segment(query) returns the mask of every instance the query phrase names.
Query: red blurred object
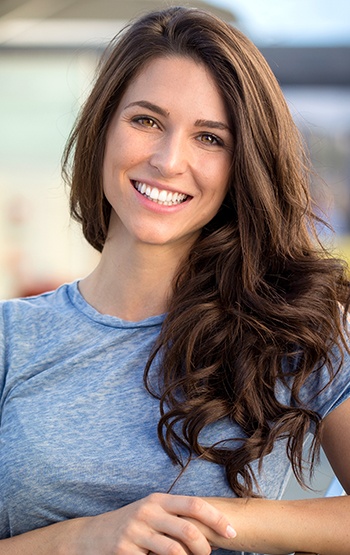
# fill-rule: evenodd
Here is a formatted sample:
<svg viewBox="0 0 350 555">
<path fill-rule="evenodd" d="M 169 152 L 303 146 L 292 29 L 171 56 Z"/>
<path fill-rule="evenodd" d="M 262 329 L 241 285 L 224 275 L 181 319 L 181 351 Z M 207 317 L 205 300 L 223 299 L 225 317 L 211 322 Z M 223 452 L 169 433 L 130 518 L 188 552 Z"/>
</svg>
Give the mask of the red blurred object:
<svg viewBox="0 0 350 555">
<path fill-rule="evenodd" d="M 36 296 L 49 291 L 55 290 L 60 284 L 60 283 L 48 281 L 42 281 L 44 282 L 37 281 L 39 282 L 34 282 L 30 284 L 20 286 L 16 292 L 16 297 L 25 297 Z"/>
</svg>

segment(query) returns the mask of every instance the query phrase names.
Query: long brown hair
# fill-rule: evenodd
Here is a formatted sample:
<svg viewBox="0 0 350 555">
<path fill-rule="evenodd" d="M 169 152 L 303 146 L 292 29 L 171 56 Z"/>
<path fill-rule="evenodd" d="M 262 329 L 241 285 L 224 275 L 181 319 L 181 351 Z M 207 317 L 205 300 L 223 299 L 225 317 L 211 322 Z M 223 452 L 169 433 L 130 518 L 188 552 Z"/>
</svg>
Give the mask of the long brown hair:
<svg viewBox="0 0 350 555">
<path fill-rule="evenodd" d="M 233 134 L 234 149 L 228 194 L 219 212 L 203 230 L 177 275 L 163 328 L 145 371 L 145 382 L 150 392 L 160 398 L 161 415 L 158 431 L 161 444 L 172 460 L 184 466 L 178 447 L 184 447 L 190 457 L 198 456 L 225 466 L 229 484 L 236 495 L 253 495 L 257 485 L 250 464 L 270 453 L 277 438 L 287 437 L 287 453 L 297 477 L 302 482 L 302 448 L 305 435 L 312 425 L 316 430 L 311 459 L 317 454 L 321 426 L 319 416 L 299 401 L 300 390 L 314 369 L 326 365 L 331 379 L 335 372 L 330 354 L 332 348 L 346 349 L 342 318 L 338 304 L 343 304 L 346 315 L 349 302 L 349 290 L 344 265 L 328 254 L 317 239 L 316 226 L 322 223 L 313 213 L 309 191 L 309 169 L 302 143 L 278 84 L 260 52 L 241 32 L 206 12 L 184 8 L 171 8 L 148 14 L 131 25 L 111 44 L 101 65 L 96 82 L 67 145 L 63 167 L 64 176 L 71 185 L 71 214 L 81 223 L 85 238 L 101 252 L 106 238 L 111 208 L 104 196 L 101 176 L 107 128 L 123 94 L 136 74 L 150 59 L 161 56 L 187 56 L 206 65 L 213 76 L 224 100 Z M 220 445 L 202 446 L 198 436 L 204 427 L 224 418 L 238 422 L 247 438 L 235 448 L 229 449 Z M 292 405 L 283 405 L 275 396 L 277 385 L 291 378 Z M 150 386 L 149 369 L 155 357 L 160 357 L 159 389 Z"/>
</svg>

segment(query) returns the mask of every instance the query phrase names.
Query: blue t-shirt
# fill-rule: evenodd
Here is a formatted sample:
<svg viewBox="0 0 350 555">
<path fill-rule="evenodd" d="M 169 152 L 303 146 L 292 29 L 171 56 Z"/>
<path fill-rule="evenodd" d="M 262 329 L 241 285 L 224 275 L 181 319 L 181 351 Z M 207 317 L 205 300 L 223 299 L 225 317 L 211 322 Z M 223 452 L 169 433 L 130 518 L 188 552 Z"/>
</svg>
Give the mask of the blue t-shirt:
<svg viewBox="0 0 350 555">
<path fill-rule="evenodd" d="M 145 364 L 162 325 L 163 316 L 152 317 L 135 323 L 99 313 L 84 300 L 79 291 L 77 281 L 45 294 L 25 299 L 16 299 L 0 303 L 0 539 L 12 536 L 66 519 L 94 515 L 113 510 L 155 492 L 167 492 L 177 477 L 180 469 L 173 465 L 159 444 L 156 427 L 159 419 L 159 402 L 144 389 L 143 376 Z M 194 459 L 170 492 L 177 494 L 232 497 L 222 466 Z M 348 356 L 343 368 L 330 387 L 315 397 L 329 378 L 326 372 L 315 373 L 303 393 L 304 399 L 310 399 L 310 406 L 324 416 L 350 396 L 350 362 Z M 254 464 L 262 494 L 269 498 L 280 498 L 290 475 L 290 465 L 286 456 L 285 440 L 277 441 L 272 453 L 266 457 L 260 473 Z M 204 430 L 200 439 L 206 444 L 232 437 L 243 437 L 240 427 L 221 420 Z M 277 394 L 289 404 L 289 390 L 282 388 Z M 217 554 L 229 552 L 218 549 Z"/>
</svg>

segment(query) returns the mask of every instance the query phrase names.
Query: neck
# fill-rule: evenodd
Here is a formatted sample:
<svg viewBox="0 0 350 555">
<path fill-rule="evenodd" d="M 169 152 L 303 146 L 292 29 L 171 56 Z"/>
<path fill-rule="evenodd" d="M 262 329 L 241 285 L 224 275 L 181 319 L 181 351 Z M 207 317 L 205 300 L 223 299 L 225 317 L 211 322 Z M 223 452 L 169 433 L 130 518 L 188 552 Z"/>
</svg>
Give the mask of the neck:
<svg viewBox="0 0 350 555">
<path fill-rule="evenodd" d="M 172 283 L 183 254 L 169 248 L 151 245 L 130 245 L 126 243 L 117 247 L 107 240 L 99 264 L 89 276 L 80 282 L 80 289 L 83 296 L 93 307 L 103 314 L 107 314 L 131 321 L 137 321 L 166 312 L 168 303 L 172 290 Z"/>
</svg>

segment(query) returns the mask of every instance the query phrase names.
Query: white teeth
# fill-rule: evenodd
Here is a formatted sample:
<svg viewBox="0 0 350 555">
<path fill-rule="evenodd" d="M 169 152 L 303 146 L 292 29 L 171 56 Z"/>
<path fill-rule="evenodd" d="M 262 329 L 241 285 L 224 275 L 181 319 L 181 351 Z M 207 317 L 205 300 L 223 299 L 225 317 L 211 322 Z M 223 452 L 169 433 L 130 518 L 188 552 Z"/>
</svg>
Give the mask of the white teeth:
<svg viewBox="0 0 350 555">
<path fill-rule="evenodd" d="M 140 182 L 136 181 L 132 183 L 136 189 L 151 200 L 160 204 L 168 206 L 179 204 L 185 201 L 189 197 L 186 195 L 181 193 L 175 192 L 174 193 L 164 190 L 159 191 L 158 187 L 152 187 Z"/>
<path fill-rule="evenodd" d="M 152 188 L 150 195 L 149 195 L 152 200 L 158 200 L 159 190 L 156 188 Z"/>
<path fill-rule="evenodd" d="M 167 200 L 167 192 L 164 190 L 163 190 L 159 192 L 158 199 L 159 201 L 163 202 Z"/>
</svg>

